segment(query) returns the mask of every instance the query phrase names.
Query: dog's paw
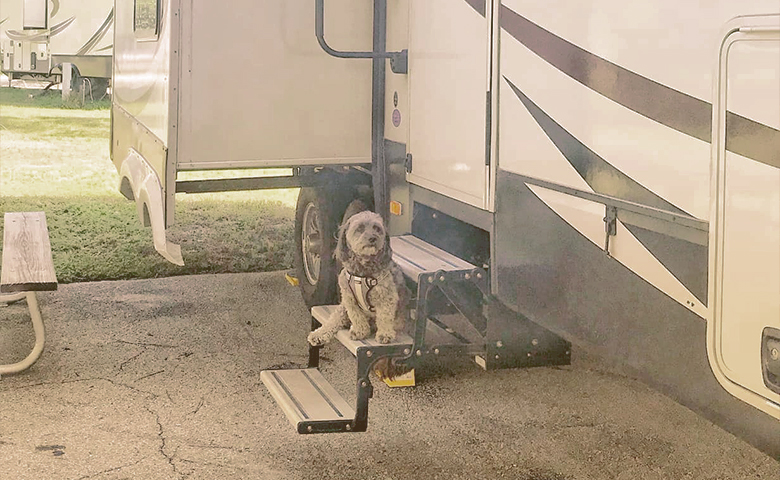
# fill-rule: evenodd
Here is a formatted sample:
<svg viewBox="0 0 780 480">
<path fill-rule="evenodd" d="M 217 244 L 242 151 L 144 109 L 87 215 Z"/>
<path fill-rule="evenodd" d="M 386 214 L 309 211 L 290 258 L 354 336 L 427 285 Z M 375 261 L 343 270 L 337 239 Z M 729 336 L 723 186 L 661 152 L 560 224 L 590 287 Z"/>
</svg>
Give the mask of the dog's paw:
<svg viewBox="0 0 780 480">
<path fill-rule="evenodd" d="M 388 331 L 378 331 L 376 335 L 376 339 L 379 343 L 383 344 L 387 344 L 393 342 L 396 338 L 396 332 L 392 330 Z"/>
<path fill-rule="evenodd" d="M 315 330 L 308 335 L 307 339 L 310 345 L 315 346 L 322 346 L 328 342 L 332 339 L 333 335 L 328 332 L 323 331 Z"/>
<path fill-rule="evenodd" d="M 353 324 L 350 328 L 350 338 L 353 340 L 360 340 L 364 339 L 370 335 L 370 325 L 366 324 L 367 325 L 359 325 Z"/>
</svg>

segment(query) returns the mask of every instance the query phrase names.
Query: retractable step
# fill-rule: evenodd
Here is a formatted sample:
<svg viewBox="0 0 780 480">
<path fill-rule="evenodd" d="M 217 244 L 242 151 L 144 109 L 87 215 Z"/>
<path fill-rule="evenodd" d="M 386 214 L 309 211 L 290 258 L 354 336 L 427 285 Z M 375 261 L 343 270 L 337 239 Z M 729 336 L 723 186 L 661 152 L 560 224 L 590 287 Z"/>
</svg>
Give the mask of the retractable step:
<svg viewBox="0 0 780 480">
<path fill-rule="evenodd" d="M 268 370 L 260 372 L 260 378 L 296 429 L 300 434 L 357 431 L 355 427 L 355 411 L 338 393 L 327 381 L 316 368 L 302 369 Z"/>
<path fill-rule="evenodd" d="M 473 272 L 477 267 L 422 240 L 412 235 L 404 235 L 390 238 L 391 246 L 393 253 L 393 260 L 409 278 L 417 281 L 420 275 L 425 273 L 444 272 Z"/>
<path fill-rule="evenodd" d="M 387 344 L 382 344 L 376 341 L 375 337 L 370 337 L 360 340 L 354 340 L 350 338 L 349 329 L 340 329 L 336 335 L 336 339 L 348 349 L 353 355 L 357 356 L 358 348 L 365 347 L 391 347 L 398 346 L 411 347 L 413 343 L 413 338 L 404 332 L 398 332 L 395 341 Z M 466 339 L 457 337 L 455 332 L 446 325 L 438 321 L 432 321 L 427 324 L 426 331 L 426 336 L 440 339 L 440 344 L 450 344 L 469 343 Z M 311 311 L 312 315 L 318 322 L 322 323 L 327 320 L 337 307 L 337 305 L 314 306 Z"/>
<path fill-rule="evenodd" d="M 359 340 L 354 340 L 350 338 L 349 329 L 342 329 L 337 332 L 336 337 L 353 355 L 357 356 L 357 350 L 361 347 L 375 347 L 388 346 L 405 345 L 411 347 L 413 340 L 410 336 L 399 331 L 394 342 L 387 344 L 382 344 L 376 341 L 375 337 L 371 336 L 365 339 Z M 338 305 L 328 305 L 324 306 L 314 306 L 311 311 L 313 317 L 321 323 L 324 323 L 336 309 Z"/>
</svg>

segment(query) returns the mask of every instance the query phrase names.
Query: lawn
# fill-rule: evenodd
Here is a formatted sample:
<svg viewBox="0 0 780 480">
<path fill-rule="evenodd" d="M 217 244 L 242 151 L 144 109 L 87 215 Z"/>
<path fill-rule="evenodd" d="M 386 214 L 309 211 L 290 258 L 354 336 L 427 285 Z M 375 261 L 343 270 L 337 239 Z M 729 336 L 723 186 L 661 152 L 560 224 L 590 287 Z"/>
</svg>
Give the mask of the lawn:
<svg viewBox="0 0 780 480">
<path fill-rule="evenodd" d="M 40 90 L 13 89 L 5 87 L 0 89 L 0 211 L 46 211 L 56 271 L 61 283 L 120 279 L 145 278 L 187 274 L 262 271 L 286 269 L 291 266 L 294 207 L 297 191 L 292 189 L 283 190 L 190 195 L 178 194 L 176 198 L 176 225 L 169 229 L 169 241 L 181 244 L 185 267 L 171 265 L 154 251 L 150 229 L 141 227 L 134 205 L 118 193 L 118 176 L 109 156 L 110 115 L 108 102 L 104 100 L 80 109 L 64 105 L 57 91 L 42 95 Z M 216 177 L 271 173 L 266 171 L 242 172 L 226 171 L 208 175 Z M 207 173 L 195 172 L 179 178 L 203 178 Z"/>
</svg>

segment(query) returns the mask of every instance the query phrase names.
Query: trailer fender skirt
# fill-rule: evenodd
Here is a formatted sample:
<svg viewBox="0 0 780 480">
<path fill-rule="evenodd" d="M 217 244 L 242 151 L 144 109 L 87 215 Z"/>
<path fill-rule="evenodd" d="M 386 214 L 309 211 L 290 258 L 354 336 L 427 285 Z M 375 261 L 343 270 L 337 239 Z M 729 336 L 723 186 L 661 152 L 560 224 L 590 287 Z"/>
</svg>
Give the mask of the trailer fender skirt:
<svg viewBox="0 0 780 480">
<path fill-rule="evenodd" d="M 152 227 L 154 247 L 165 259 L 172 263 L 180 266 L 184 265 L 180 245 L 167 242 L 165 223 L 163 195 L 160 181 L 154 170 L 136 150 L 131 148 L 120 169 L 120 189 L 127 197 L 128 185 L 136 204 L 137 211 L 142 225 Z"/>
</svg>

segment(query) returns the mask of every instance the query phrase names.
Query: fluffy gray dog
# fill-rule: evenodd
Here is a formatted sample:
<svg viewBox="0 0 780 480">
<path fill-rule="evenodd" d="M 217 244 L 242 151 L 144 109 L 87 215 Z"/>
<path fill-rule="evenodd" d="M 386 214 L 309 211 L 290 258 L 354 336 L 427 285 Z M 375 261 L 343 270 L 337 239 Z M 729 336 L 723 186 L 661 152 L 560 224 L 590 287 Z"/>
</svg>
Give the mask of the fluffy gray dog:
<svg viewBox="0 0 780 480">
<path fill-rule="evenodd" d="M 393 261 L 389 238 L 380 215 L 369 211 L 362 211 L 347 218 L 340 227 L 335 255 L 343 266 L 338 278 L 341 296 L 340 305 L 327 321 L 319 328 L 308 335 L 308 342 L 314 346 L 320 346 L 331 340 L 339 329 L 349 327 L 352 340 L 364 339 L 371 334 L 371 323 L 375 322 L 377 342 L 387 344 L 395 340 L 397 331 L 403 330 L 406 313 L 406 307 L 410 294 L 405 284 L 402 271 Z"/>
</svg>

